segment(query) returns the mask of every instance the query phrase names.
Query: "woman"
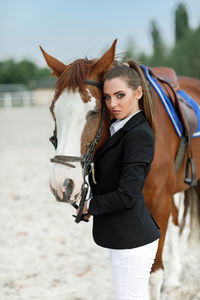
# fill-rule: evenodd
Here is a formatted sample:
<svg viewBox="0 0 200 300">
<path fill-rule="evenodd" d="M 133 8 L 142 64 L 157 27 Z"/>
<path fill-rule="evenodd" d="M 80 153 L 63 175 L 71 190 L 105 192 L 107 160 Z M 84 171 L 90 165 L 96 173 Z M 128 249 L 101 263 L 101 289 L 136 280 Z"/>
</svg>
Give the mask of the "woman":
<svg viewBox="0 0 200 300">
<path fill-rule="evenodd" d="M 96 243 L 101 246 L 109 249 L 112 266 L 116 298 L 117 300 L 126 299 L 148 300 L 148 284 L 150 272 L 156 254 L 160 233 L 159 228 L 151 216 L 145 204 L 142 192 L 146 177 L 148 174 L 154 154 L 154 136 L 156 132 L 153 117 L 153 113 L 151 97 L 144 77 L 139 66 L 134 62 L 129 60 L 124 64 L 117 64 L 104 76 L 104 100 L 107 108 L 114 118 L 110 127 L 111 138 L 97 151 L 94 158 L 96 183 L 95 185 L 90 179 L 90 183 L 93 196 L 84 208 L 84 212 L 94 216 L 93 231 L 93 236 Z"/>
</svg>

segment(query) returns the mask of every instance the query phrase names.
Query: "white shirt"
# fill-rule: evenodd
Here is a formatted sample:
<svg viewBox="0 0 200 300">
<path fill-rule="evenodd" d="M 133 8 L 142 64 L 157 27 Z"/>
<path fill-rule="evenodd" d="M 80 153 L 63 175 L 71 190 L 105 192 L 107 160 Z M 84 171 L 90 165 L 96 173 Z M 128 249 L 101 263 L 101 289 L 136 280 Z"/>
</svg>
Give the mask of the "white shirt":
<svg viewBox="0 0 200 300">
<path fill-rule="evenodd" d="M 140 110 L 127 117 L 123 119 L 122 120 L 118 119 L 112 124 L 111 124 L 110 128 L 110 132 L 111 136 L 124 126 L 129 120 L 130 119 L 136 114 L 142 110 L 140 108 Z"/>
<path fill-rule="evenodd" d="M 130 119 L 135 115 L 141 111 L 141 109 L 131 115 L 123 119 L 122 120 L 118 119 L 113 123 L 111 124 L 110 129 L 110 135 L 112 136 L 114 134 L 126 124 L 129 120 Z M 89 209 L 89 205 L 92 198 L 93 197 L 90 197 L 87 202 L 87 209 Z"/>
</svg>

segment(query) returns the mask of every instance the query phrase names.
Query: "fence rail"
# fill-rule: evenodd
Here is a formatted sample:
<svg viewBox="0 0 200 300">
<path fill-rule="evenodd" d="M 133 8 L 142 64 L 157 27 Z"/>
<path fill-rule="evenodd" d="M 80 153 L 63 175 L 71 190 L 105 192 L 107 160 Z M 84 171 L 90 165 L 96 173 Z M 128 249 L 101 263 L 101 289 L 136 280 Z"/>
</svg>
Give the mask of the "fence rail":
<svg viewBox="0 0 200 300">
<path fill-rule="evenodd" d="M 13 93 L 9 92 L 4 93 L 0 93 L 0 107 L 6 107 L 4 108 L 14 107 L 33 106 L 35 105 L 34 97 L 32 92 L 30 91 L 25 91 L 23 92 L 17 92 Z"/>
</svg>

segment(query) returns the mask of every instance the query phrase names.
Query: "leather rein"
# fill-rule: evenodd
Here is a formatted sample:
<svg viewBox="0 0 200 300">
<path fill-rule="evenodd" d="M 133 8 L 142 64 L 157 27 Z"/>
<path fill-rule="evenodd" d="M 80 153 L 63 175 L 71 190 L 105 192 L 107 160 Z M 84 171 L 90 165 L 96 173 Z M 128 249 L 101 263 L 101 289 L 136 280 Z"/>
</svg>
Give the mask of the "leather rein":
<svg viewBox="0 0 200 300">
<path fill-rule="evenodd" d="M 88 149 L 86 154 L 81 156 L 73 156 L 57 155 L 49 160 L 53 163 L 61 164 L 71 168 L 75 168 L 76 166 L 71 163 L 74 162 L 80 162 L 82 163 L 83 175 L 83 183 L 81 187 L 81 194 L 80 198 L 79 207 L 73 199 L 70 203 L 73 207 L 77 209 L 79 208 L 79 209 L 77 216 L 73 215 L 75 218 L 75 222 L 78 223 L 82 220 L 85 221 L 84 216 L 88 214 L 83 214 L 84 203 L 85 203 L 89 187 L 88 183 L 86 180 L 86 175 L 87 177 L 91 171 L 92 173 L 92 177 L 95 184 L 96 182 L 94 176 L 94 165 L 92 160 L 94 153 L 95 148 L 97 144 L 98 144 L 101 137 L 103 125 L 103 121 L 105 112 L 105 105 L 103 101 L 101 112 L 101 115 L 99 127 L 96 135 L 93 141 L 90 145 Z M 85 84 L 91 85 L 96 87 L 102 90 L 103 85 L 100 83 L 93 80 L 85 80 Z M 50 138 L 51 141 L 54 145 L 56 149 L 56 136 L 52 137 L 54 138 Z M 64 202 L 69 202 L 67 201 L 61 201 Z M 55 131 L 54 134 L 55 136 Z"/>
</svg>

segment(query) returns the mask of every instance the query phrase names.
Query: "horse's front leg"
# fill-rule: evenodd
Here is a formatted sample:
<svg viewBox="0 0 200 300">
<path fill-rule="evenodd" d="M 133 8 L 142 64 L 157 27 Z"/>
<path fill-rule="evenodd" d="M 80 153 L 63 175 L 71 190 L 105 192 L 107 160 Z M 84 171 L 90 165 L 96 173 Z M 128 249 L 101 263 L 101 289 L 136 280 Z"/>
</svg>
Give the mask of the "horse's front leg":
<svg viewBox="0 0 200 300">
<path fill-rule="evenodd" d="M 163 228 L 161 231 L 162 232 L 162 236 L 160 238 L 157 252 L 156 257 L 154 263 L 152 267 L 152 271 L 150 276 L 149 285 L 149 291 L 150 299 L 153 300 L 160 300 L 161 287 L 162 287 L 164 276 L 164 271 L 162 257 L 162 253 L 165 236 L 166 230 L 164 234 Z"/>
<path fill-rule="evenodd" d="M 180 211 L 181 209 L 181 214 L 183 209 L 182 204 L 181 206 L 179 205 L 183 203 L 182 195 L 181 193 L 174 195 L 174 201 L 178 209 L 177 212 L 177 217 L 176 215 L 177 222 L 174 222 L 174 218 L 170 218 L 168 226 L 165 244 L 163 253 L 164 257 L 163 256 L 164 264 L 166 265 L 165 270 L 165 274 L 166 273 L 164 285 L 165 289 L 169 292 L 180 285 L 180 277 L 182 266 L 181 268 L 180 251 L 179 247 L 180 241 L 180 235 L 179 233 L 180 229 L 178 225 L 178 212 L 180 215 Z M 168 264 L 165 264 L 165 259 L 167 263 Z"/>
<path fill-rule="evenodd" d="M 150 277 L 149 285 L 150 291 L 150 299 L 153 300 L 160 300 L 161 287 L 162 287 L 164 276 L 164 269 L 162 257 L 163 248 L 165 240 L 165 237 L 168 225 L 168 221 L 171 213 L 171 207 L 172 195 L 166 194 L 168 193 L 163 193 L 163 194 L 159 196 L 156 202 L 157 203 L 161 204 L 159 206 L 158 204 L 156 209 L 151 209 L 151 214 L 156 217 L 155 218 L 160 227 L 161 232 L 161 236 L 159 242 L 158 248 L 156 256 L 154 263 L 152 267 L 152 271 Z"/>
</svg>

